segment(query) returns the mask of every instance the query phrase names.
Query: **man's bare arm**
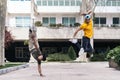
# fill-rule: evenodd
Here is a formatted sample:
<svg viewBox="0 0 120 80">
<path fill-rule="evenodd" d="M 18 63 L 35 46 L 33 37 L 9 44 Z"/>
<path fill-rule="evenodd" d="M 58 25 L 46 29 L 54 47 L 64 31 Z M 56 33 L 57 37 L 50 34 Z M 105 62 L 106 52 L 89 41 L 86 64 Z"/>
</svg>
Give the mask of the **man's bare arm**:
<svg viewBox="0 0 120 80">
<path fill-rule="evenodd" d="M 74 39 L 76 35 L 81 29 L 80 26 L 75 32 L 73 36 Z"/>
</svg>

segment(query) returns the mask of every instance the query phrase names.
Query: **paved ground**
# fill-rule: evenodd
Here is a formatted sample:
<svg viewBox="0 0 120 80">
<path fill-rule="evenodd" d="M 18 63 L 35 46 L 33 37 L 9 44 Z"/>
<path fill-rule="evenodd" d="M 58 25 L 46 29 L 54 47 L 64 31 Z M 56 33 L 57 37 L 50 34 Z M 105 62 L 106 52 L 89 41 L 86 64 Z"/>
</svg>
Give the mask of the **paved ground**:
<svg viewBox="0 0 120 80">
<path fill-rule="evenodd" d="M 40 77 L 37 71 L 37 64 L 35 63 L 30 64 L 30 67 L 26 68 L 11 72 L 6 74 L 0 75 L 0 80 L 120 80 L 120 71 L 118 71 L 112 68 L 108 68 L 108 63 L 106 62 L 90 62 L 88 63 L 42 63 L 43 73 L 47 76 L 45 77 Z"/>
</svg>

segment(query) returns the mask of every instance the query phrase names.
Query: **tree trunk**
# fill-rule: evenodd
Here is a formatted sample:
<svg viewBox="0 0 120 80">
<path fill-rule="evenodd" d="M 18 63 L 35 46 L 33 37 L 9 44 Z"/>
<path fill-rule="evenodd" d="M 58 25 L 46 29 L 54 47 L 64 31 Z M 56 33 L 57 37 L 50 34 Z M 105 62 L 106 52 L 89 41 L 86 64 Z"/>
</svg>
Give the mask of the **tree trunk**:
<svg viewBox="0 0 120 80">
<path fill-rule="evenodd" d="M 7 0 L 0 0 L 0 66 L 3 66 L 4 64 L 4 43 L 5 29 L 5 24 L 6 14 L 6 10 L 7 6 L 6 8 Z"/>
</svg>

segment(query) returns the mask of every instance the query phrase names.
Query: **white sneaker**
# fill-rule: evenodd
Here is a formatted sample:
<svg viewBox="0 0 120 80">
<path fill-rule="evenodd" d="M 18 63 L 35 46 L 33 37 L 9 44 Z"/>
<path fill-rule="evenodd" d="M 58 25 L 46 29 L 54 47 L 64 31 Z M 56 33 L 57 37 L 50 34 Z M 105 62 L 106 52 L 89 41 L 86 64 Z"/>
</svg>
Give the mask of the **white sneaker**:
<svg viewBox="0 0 120 80">
<path fill-rule="evenodd" d="M 80 61 L 80 60 L 79 56 L 78 58 L 75 58 L 77 59 L 73 61 Z"/>
<path fill-rule="evenodd" d="M 75 39 L 69 39 L 70 42 L 74 43 L 74 44 L 78 42 L 78 40 L 74 38 Z"/>
<path fill-rule="evenodd" d="M 84 53 L 84 49 L 82 47 L 79 52 L 79 56 L 80 56 Z"/>
</svg>

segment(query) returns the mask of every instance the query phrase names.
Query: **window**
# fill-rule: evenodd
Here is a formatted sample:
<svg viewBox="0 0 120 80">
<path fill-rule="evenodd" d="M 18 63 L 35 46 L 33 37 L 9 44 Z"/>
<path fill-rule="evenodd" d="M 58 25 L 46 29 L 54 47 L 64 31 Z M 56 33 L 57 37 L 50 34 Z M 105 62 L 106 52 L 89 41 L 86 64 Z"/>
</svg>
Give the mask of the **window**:
<svg viewBox="0 0 120 80">
<path fill-rule="evenodd" d="M 116 1 L 112 1 L 112 6 L 116 6 Z"/>
<path fill-rule="evenodd" d="M 28 48 L 24 47 L 16 47 L 15 50 L 15 57 L 18 58 L 27 58 L 28 56 L 26 55 L 30 54 L 28 52 Z"/>
<path fill-rule="evenodd" d="M 16 27 L 22 27 L 22 23 L 21 25 L 22 21 L 22 17 L 16 17 Z"/>
<path fill-rule="evenodd" d="M 36 2 L 38 6 L 41 6 L 41 0 L 37 0 L 37 2 Z"/>
<path fill-rule="evenodd" d="M 68 18 L 67 17 L 63 17 L 62 19 L 62 23 L 64 26 L 68 26 Z"/>
<path fill-rule="evenodd" d="M 97 6 L 104 6 L 110 4 L 109 2 L 111 1 L 101 0 L 100 0 L 97 2 Z"/>
<path fill-rule="evenodd" d="M 71 17 L 70 20 L 70 26 L 74 26 L 74 24 L 76 21 L 74 17 Z"/>
<path fill-rule="evenodd" d="M 52 6 L 53 5 L 52 0 L 48 0 L 48 6 Z"/>
<path fill-rule="evenodd" d="M 106 18 L 104 17 L 99 17 L 101 18 L 97 17 L 95 19 L 95 24 L 106 24 Z"/>
<path fill-rule="evenodd" d="M 54 6 L 58 6 L 58 0 L 54 0 Z"/>
<path fill-rule="evenodd" d="M 98 1 L 97 4 L 97 6 L 100 6 L 100 1 Z"/>
<path fill-rule="evenodd" d="M 69 0 L 65 0 L 65 6 L 69 6 Z"/>
<path fill-rule="evenodd" d="M 102 17 L 104 18 L 100 18 L 100 24 L 106 24 L 106 18 Z"/>
<path fill-rule="evenodd" d="M 49 22 L 49 19 L 46 17 L 44 17 L 43 20 L 43 24 L 44 26 L 48 26 Z"/>
<path fill-rule="evenodd" d="M 54 17 L 49 17 L 51 18 L 47 17 L 43 17 L 43 26 L 49 26 L 49 24 L 56 24 L 56 18 Z"/>
<path fill-rule="evenodd" d="M 64 1 L 63 0 L 59 0 L 59 4 L 60 6 L 64 6 Z"/>
<path fill-rule="evenodd" d="M 30 17 L 24 17 L 23 19 L 24 23 L 24 27 L 30 27 L 30 23 L 31 21 Z"/>
<path fill-rule="evenodd" d="M 52 17 L 50 19 L 50 24 L 56 24 L 56 18 Z"/>
<path fill-rule="evenodd" d="M 113 24 L 119 24 L 120 20 L 118 17 L 114 17 L 113 20 Z"/>
<path fill-rule="evenodd" d="M 76 6 L 80 6 L 81 5 L 81 1 L 80 0 L 76 0 Z"/>
<path fill-rule="evenodd" d="M 43 6 L 47 6 L 47 1 L 46 0 L 42 0 L 42 4 Z"/>
<path fill-rule="evenodd" d="M 95 24 L 99 24 L 99 18 L 97 16 L 95 19 Z"/>
<path fill-rule="evenodd" d="M 75 6 L 75 0 L 71 0 L 70 4 L 71 2 L 71 6 Z"/>
<path fill-rule="evenodd" d="M 31 20 L 30 17 L 18 17 L 14 18 L 16 19 L 16 27 L 30 27 Z"/>
<path fill-rule="evenodd" d="M 111 1 L 107 1 L 106 4 L 107 6 L 111 6 Z"/>
<path fill-rule="evenodd" d="M 120 6 L 120 0 L 107 0 L 106 3 L 107 6 Z"/>
<path fill-rule="evenodd" d="M 101 6 L 105 6 L 105 0 L 101 0 Z"/>
<path fill-rule="evenodd" d="M 118 6 L 120 6 L 120 1 L 118 1 Z"/>
<path fill-rule="evenodd" d="M 62 20 L 62 24 L 65 26 L 74 26 L 74 24 L 76 21 L 75 17 L 63 17 Z"/>
</svg>

